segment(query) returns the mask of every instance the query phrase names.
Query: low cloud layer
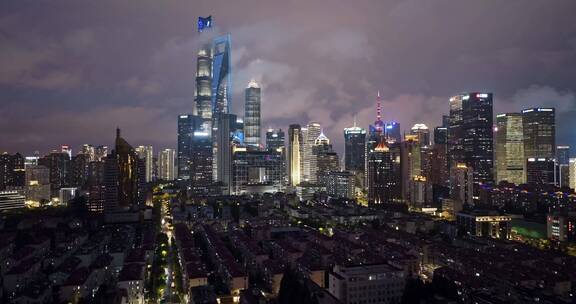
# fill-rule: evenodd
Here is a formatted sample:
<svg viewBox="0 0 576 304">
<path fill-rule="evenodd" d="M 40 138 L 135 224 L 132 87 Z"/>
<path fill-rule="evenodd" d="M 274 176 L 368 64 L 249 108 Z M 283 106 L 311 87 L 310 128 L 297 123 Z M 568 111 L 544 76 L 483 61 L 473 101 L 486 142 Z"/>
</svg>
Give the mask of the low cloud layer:
<svg viewBox="0 0 576 304">
<path fill-rule="evenodd" d="M 503 1 L 490 0 L 473 2 L 454 0 L 423 2 L 418 0 L 300 1 L 275 2 L 256 0 L 165 1 L 141 0 L 83 2 L 59 0 L 55 1 L 3 1 L 0 8 L 0 151 L 47 152 L 61 144 L 70 144 L 77 148 L 83 143 L 111 144 L 116 125 L 122 128 L 126 138 L 134 145 L 151 144 L 157 148 L 176 147 L 176 115 L 192 112 L 196 49 L 210 37 L 196 33 L 197 16 L 212 15 L 219 33 L 229 32 L 233 38 L 233 112 L 243 115 L 243 90 L 251 78 L 262 84 L 263 127 L 286 127 L 291 123 L 320 122 L 338 150 L 342 151 L 342 128 L 352 125 L 354 114 L 364 128 L 375 119 L 375 96 L 379 89 L 383 94 L 383 119 L 399 121 L 405 130 L 418 121 L 432 126 L 440 124 L 442 114 L 448 113 L 448 96 L 467 91 L 489 91 L 495 93 L 495 112 L 511 112 L 534 106 L 555 106 L 558 111 L 558 142 L 576 146 L 576 124 L 572 118 L 576 109 L 574 72 L 576 65 L 576 24 L 573 20 L 576 3 L 570 0 L 546 2 L 517 0 Z"/>
</svg>

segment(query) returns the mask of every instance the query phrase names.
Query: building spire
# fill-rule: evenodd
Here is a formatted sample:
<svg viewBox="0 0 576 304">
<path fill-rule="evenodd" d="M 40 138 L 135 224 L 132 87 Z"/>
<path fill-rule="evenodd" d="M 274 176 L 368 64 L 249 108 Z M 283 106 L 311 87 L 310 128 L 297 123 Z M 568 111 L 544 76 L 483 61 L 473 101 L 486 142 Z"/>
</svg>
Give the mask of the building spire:
<svg viewBox="0 0 576 304">
<path fill-rule="evenodd" d="M 116 129 L 116 137 L 119 138 L 120 138 L 120 129 L 118 126 Z"/>
<path fill-rule="evenodd" d="M 356 128 L 357 126 L 357 113 L 355 113 L 353 119 L 353 127 Z"/>
<path fill-rule="evenodd" d="M 378 89 L 377 98 L 377 122 L 381 122 L 381 99 L 380 92 Z"/>
</svg>

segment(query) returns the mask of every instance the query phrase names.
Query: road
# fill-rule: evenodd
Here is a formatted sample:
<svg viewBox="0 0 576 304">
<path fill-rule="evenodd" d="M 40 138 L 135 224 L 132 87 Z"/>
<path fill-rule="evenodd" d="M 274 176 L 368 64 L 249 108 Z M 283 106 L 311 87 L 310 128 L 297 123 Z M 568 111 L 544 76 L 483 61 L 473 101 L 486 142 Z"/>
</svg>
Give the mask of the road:
<svg viewBox="0 0 576 304">
<path fill-rule="evenodd" d="M 167 267 L 165 268 L 166 280 L 166 288 L 164 292 L 163 296 L 161 300 L 162 303 L 180 303 L 178 295 L 174 287 L 173 282 L 174 273 L 173 272 L 173 263 L 174 259 L 173 255 L 172 244 L 172 219 L 169 200 L 165 200 L 167 201 L 163 201 L 161 210 L 162 210 L 161 216 L 162 222 L 162 232 L 166 234 L 168 238 L 168 245 L 166 259 L 167 263 Z"/>
</svg>

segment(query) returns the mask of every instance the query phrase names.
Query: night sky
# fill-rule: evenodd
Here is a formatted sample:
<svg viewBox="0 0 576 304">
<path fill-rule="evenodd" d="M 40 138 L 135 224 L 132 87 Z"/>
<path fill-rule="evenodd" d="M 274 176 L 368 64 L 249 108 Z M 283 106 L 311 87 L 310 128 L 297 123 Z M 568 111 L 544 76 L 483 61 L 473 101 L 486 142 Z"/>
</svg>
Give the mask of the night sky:
<svg viewBox="0 0 576 304">
<path fill-rule="evenodd" d="M 176 122 L 178 113 L 192 113 L 196 51 L 202 38 L 196 31 L 196 17 L 212 15 L 218 32 L 230 32 L 232 36 L 233 86 L 232 112 L 243 115 L 243 91 L 251 77 L 262 83 L 263 127 L 286 127 L 291 123 L 320 122 L 340 153 L 342 149 L 343 128 L 352 124 L 355 112 L 362 127 L 375 120 L 375 94 L 380 89 L 383 97 L 383 119 L 400 121 L 404 131 L 418 121 L 432 127 L 441 124 L 441 115 L 448 113 L 448 97 L 467 90 L 495 92 L 495 113 L 516 111 L 533 106 L 556 106 L 558 144 L 576 144 L 576 1 L 483 0 L 479 1 L 374 0 L 220 1 L 113 0 L 83 1 L 4 0 L 0 2 L 0 151 L 31 153 L 35 150 L 46 153 L 62 144 L 70 144 L 77 152 L 81 144 L 112 144 L 117 125 L 132 145 L 154 145 L 156 149 L 176 146 Z"/>
</svg>

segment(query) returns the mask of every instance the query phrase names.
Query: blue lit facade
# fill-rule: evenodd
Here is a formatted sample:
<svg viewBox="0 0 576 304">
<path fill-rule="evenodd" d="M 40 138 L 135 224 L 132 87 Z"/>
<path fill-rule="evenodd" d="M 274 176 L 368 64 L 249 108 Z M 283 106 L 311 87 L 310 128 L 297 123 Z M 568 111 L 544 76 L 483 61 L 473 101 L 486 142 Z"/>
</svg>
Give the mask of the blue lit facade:
<svg viewBox="0 0 576 304">
<path fill-rule="evenodd" d="M 212 72 L 212 98 L 211 102 L 213 115 L 215 113 L 229 113 L 230 109 L 231 95 L 232 91 L 231 86 L 232 82 L 231 77 L 231 53 L 230 34 L 215 38 L 213 43 Z"/>
<path fill-rule="evenodd" d="M 212 16 L 207 16 L 209 17 L 199 17 L 198 20 L 198 32 L 202 32 L 207 29 L 212 27 Z"/>
<path fill-rule="evenodd" d="M 385 130 L 385 136 L 387 141 L 392 141 L 397 143 L 401 142 L 401 140 L 400 123 L 392 121 L 393 122 L 390 122 L 386 123 Z"/>
</svg>

